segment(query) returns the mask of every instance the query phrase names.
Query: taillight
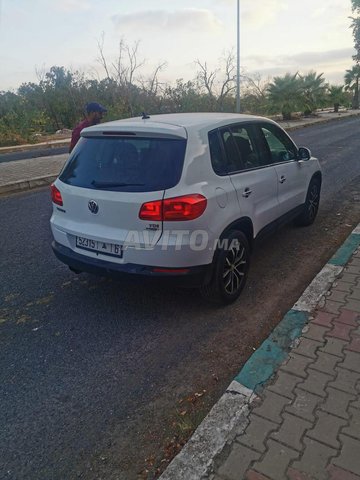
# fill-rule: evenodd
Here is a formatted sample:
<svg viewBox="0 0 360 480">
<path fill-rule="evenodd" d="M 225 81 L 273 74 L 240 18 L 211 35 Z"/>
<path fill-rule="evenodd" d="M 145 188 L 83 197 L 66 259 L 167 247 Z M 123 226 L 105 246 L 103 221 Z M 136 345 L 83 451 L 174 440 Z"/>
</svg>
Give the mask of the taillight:
<svg viewBox="0 0 360 480">
<path fill-rule="evenodd" d="M 155 201 L 144 203 L 141 208 L 139 214 L 139 218 L 143 220 L 163 221 L 162 220 L 162 202 L 160 199 L 159 201 Z"/>
<path fill-rule="evenodd" d="M 167 199 L 163 201 L 163 217 L 164 221 L 188 220 L 192 220 L 197 218 L 201 216 L 205 210 L 207 205 L 207 200 L 204 196 L 197 194 L 189 195 Z"/>
<path fill-rule="evenodd" d="M 54 184 L 51 184 L 51 192 L 52 202 L 58 205 L 63 206 L 63 202 L 62 197 L 60 192 Z"/>
<path fill-rule="evenodd" d="M 191 194 L 189 195 L 181 196 L 163 200 L 144 203 L 141 208 L 139 214 L 140 219 L 146 220 L 163 221 L 183 221 L 196 219 L 202 215 L 206 208 L 207 204 L 207 199 L 203 196 L 199 194 Z"/>
</svg>

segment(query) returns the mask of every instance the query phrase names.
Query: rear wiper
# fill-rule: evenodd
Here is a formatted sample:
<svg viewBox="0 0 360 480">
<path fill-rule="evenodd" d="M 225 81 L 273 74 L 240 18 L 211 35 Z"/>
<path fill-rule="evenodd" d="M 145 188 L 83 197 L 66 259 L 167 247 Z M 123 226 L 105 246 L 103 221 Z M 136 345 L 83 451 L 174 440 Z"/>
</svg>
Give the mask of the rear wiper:
<svg viewBox="0 0 360 480">
<path fill-rule="evenodd" d="M 143 186 L 146 184 L 140 183 L 126 183 L 106 182 L 98 182 L 94 180 L 90 183 L 95 187 L 103 188 L 118 187 L 137 186 Z"/>
</svg>

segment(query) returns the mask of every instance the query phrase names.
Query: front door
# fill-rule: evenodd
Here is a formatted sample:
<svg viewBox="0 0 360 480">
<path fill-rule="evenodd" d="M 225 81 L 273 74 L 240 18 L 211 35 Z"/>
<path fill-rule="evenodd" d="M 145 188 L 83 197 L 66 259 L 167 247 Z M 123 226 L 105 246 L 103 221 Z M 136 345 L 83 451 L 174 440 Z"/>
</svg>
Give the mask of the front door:
<svg viewBox="0 0 360 480">
<path fill-rule="evenodd" d="M 303 204 L 306 194 L 306 190 L 308 182 L 306 181 L 307 173 L 307 169 L 305 163 L 297 161 L 297 148 L 284 131 L 275 125 L 270 123 L 259 126 L 265 140 L 269 152 L 270 160 L 274 166 L 277 175 L 279 210 L 281 216 Z"/>
<path fill-rule="evenodd" d="M 240 124 L 220 129 L 220 132 L 228 162 L 229 175 L 236 191 L 239 204 L 240 214 L 241 217 L 248 217 L 253 221 L 254 237 L 265 227 L 276 220 L 279 215 L 279 209 L 277 195 L 277 174 L 274 166 L 264 164 L 263 157 L 259 151 L 254 136 L 254 129 L 252 125 Z"/>
</svg>

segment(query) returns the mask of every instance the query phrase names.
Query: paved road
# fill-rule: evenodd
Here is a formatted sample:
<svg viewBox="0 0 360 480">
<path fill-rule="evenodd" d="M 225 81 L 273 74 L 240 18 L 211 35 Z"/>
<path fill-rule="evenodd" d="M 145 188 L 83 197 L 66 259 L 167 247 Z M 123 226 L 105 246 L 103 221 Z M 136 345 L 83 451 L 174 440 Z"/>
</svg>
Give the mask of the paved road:
<svg viewBox="0 0 360 480">
<path fill-rule="evenodd" d="M 356 117 L 341 121 L 324 124 L 315 127 L 300 129 L 291 134 L 298 146 L 307 146 L 311 149 L 312 153 L 320 159 L 323 170 L 324 180 L 323 200 L 330 199 L 335 191 L 340 197 L 344 192 L 340 190 L 348 184 L 349 180 L 356 177 L 360 174 L 359 146 L 359 142 L 358 138 L 360 130 L 360 118 Z"/>
<path fill-rule="evenodd" d="M 165 286 L 109 281 L 87 275 L 75 276 L 54 258 L 50 249 L 50 234 L 48 222 L 51 210 L 47 190 L 0 199 L 0 426 L 0 478 L 35 480 L 87 479 L 128 480 L 137 479 L 147 457 L 159 462 L 163 457 L 166 440 L 186 427 L 186 417 L 176 414 L 188 404 L 179 401 L 205 389 L 204 406 L 196 412 L 197 421 L 223 392 L 242 364 L 296 300 L 304 288 L 360 220 L 359 118 L 298 131 L 294 136 L 299 145 L 307 145 L 320 158 L 324 168 L 324 194 L 319 216 L 315 225 L 306 229 L 286 227 L 254 253 L 250 279 L 240 301 L 228 308 L 214 309 L 205 304 L 196 292 L 171 289 Z"/>
</svg>

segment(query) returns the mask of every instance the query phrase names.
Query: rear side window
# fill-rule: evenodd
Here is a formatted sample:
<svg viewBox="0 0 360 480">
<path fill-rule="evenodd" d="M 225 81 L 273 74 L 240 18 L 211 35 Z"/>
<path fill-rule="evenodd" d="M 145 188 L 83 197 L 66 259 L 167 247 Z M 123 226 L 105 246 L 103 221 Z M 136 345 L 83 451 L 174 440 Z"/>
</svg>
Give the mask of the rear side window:
<svg viewBox="0 0 360 480">
<path fill-rule="evenodd" d="M 186 144 L 186 140 L 154 138 L 116 138 L 82 137 L 73 151 L 63 171 L 59 177 L 61 181 L 70 185 L 86 188 L 114 191 L 142 192 L 163 190 L 173 187 L 179 182 L 183 166 Z"/>
<path fill-rule="evenodd" d="M 209 138 L 209 145 L 212 167 L 216 174 L 221 175 L 227 175 L 227 164 L 223 152 L 218 133 L 215 129 L 215 131 L 209 132 L 208 136 Z"/>
</svg>

